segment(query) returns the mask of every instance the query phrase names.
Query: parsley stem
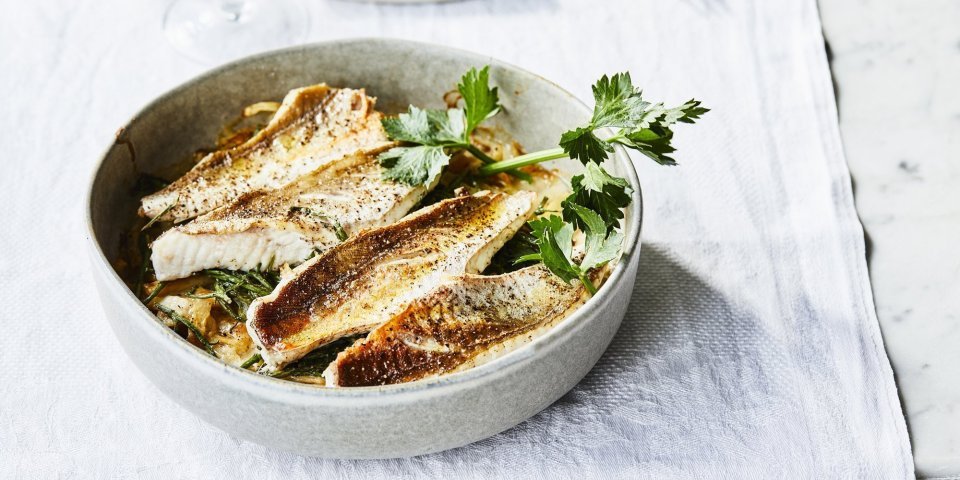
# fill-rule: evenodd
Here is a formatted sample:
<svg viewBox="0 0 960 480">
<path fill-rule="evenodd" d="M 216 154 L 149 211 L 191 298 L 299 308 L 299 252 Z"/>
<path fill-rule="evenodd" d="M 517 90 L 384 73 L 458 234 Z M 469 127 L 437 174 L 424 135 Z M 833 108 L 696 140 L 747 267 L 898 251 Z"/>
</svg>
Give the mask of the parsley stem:
<svg viewBox="0 0 960 480">
<path fill-rule="evenodd" d="M 474 145 L 468 143 L 462 146 L 475 157 L 481 161 L 486 164 L 493 164 L 497 161 L 487 155 Z"/>
<path fill-rule="evenodd" d="M 578 277 L 591 296 L 595 295 L 597 293 L 597 289 L 585 272 Z"/>
<path fill-rule="evenodd" d="M 569 155 L 561 148 L 554 148 L 530 153 L 509 159 L 485 165 L 477 170 L 477 173 L 482 176 L 491 175 L 542 162 L 566 157 Z"/>
<path fill-rule="evenodd" d="M 625 136 L 622 132 L 614 135 L 607 139 L 606 138 L 606 142 L 613 143 L 620 143 L 627 138 L 626 135 Z"/>
</svg>

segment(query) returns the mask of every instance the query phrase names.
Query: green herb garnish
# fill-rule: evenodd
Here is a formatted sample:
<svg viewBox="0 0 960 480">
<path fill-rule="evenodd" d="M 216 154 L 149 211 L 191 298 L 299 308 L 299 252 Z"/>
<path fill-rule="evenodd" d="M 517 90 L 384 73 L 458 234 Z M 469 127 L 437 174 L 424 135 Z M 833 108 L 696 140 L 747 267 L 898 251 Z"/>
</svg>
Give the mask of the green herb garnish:
<svg viewBox="0 0 960 480">
<path fill-rule="evenodd" d="M 574 204 L 570 207 L 584 225 L 586 239 L 583 256 L 579 263 L 575 262 L 573 254 L 573 241 L 574 225 L 554 215 L 529 221 L 539 251 L 519 257 L 516 262 L 542 261 L 549 270 L 567 283 L 577 278 L 591 294 L 595 294 L 597 290 L 589 276 L 590 271 L 604 265 L 615 258 L 619 252 L 623 237 L 618 230 L 609 233 L 603 220 L 593 210 Z"/>
<path fill-rule="evenodd" d="M 166 284 L 165 282 L 159 282 L 155 287 L 143 301 L 144 304 L 148 304 L 165 288 Z"/>
<path fill-rule="evenodd" d="M 521 260 L 525 256 L 538 253 L 537 238 L 533 236 L 531 228 L 526 224 L 509 240 L 505 244 L 493 257 L 490 264 L 484 271 L 485 274 L 505 274 L 539 260 L 534 259 Z"/>
<path fill-rule="evenodd" d="M 500 111 L 497 88 L 490 88 L 488 66 L 479 71 L 472 69 L 461 78 L 458 89 L 464 101 L 464 109 L 421 110 L 411 106 L 407 113 L 383 120 L 384 128 L 391 139 L 414 145 L 393 148 L 380 157 L 387 178 L 413 185 L 430 184 L 449 162 L 451 149 L 466 149 L 485 162 L 472 174 L 482 176 L 503 173 L 522 175 L 517 168 L 566 157 L 581 160 L 585 171 L 571 179 L 572 192 L 562 203 L 562 216 L 532 219 L 528 224 L 532 233 L 515 236 L 495 258 L 492 265 L 495 271 L 509 271 L 509 262 L 514 265 L 541 260 L 549 270 L 566 282 L 578 279 L 592 295 L 596 291 L 588 272 L 604 265 L 619 254 L 623 238 L 619 228 L 624 209 L 630 204 L 633 191 L 626 180 L 609 174 L 601 165 L 618 144 L 639 152 L 662 165 L 674 165 L 671 127 L 677 123 L 692 123 L 709 110 L 693 99 L 673 109 L 645 100 L 640 89 L 634 86 L 628 72 L 601 77 L 592 87 L 595 104 L 591 119 L 587 124 L 563 133 L 556 148 L 538 151 L 501 161 L 492 161 L 470 144 L 470 134 L 479 124 Z M 586 239 L 582 258 L 578 264 L 573 259 L 573 236 L 576 229 L 583 231 Z M 614 134 L 605 138 L 600 134 L 607 129 L 614 129 Z M 544 214 L 543 202 L 535 214 Z"/>
<path fill-rule="evenodd" d="M 628 206 L 631 202 L 632 189 L 625 179 L 612 176 L 597 164 L 591 162 L 585 165 L 584 174 L 574 176 L 571 180 L 572 192 L 562 203 L 563 218 L 567 221 L 575 223 L 577 227 L 584 229 L 584 224 L 575 211 L 574 206 L 581 206 L 596 212 L 604 222 L 609 230 L 616 228 L 623 217 L 622 209 Z"/>
<path fill-rule="evenodd" d="M 339 352 L 345 348 L 353 344 L 359 336 L 354 336 L 340 339 L 312 351 L 299 360 L 280 370 L 270 373 L 270 375 L 277 378 L 296 377 L 316 377 L 321 376 L 323 372 L 336 358 Z"/>
<path fill-rule="evenodd" d="M 173 208 L 174 208 L 179 201 L 179 198 L 178 200 L 170 204 L 166 207 L 158 214 L 150 219 L 141 229 L 141 231 L 145 231 L 155 224 L 156 222 Z"/>
<path fill-rule="evenodd" d="M 344 242 L 348 237 L 348 235 L 340 223 L 326 215 L 314 211 L 309 207 L 291 206 L 288 212 L 298 212 L 303 213 L 308 216 L 318 218 L 324 226 L 333 230 L 339 241 Z"/>
<path fill-rule="evenodd" d="M 257 363 L 262 361 L 262 356 L 258 353 L 253 355 L 242 364 L 241 364 L 239 368 L 246 369 L 252 366 Z"/>
<path fill-rule="evenodd" d="M 499 111 L 498 88 L 489 88 L 489 66 L 478 71 L 473 67 L 461 78 L 458 88 L 464 102 L 464 107 L 444 110 L 423 110 L 411 105 L 406 113 L 382 119 L 382 125 L 391 139 L 414 145 L 395 147 L 381 154 L 379 158 L 385 169 L 385 178 L 412 185 L 431 184 L 449 162 L 451 150 L 465 149 L 485 163 L 493 163 L 493 160 L 470 142 L 470 135 L 479 124 Z"/>
<path fill-rule="evenodd" d="M 163 305 L 157 305 L 157 308 L 172 319 L 180 323 L 190 330 L 200 342 L 208 353 L 215 357 L 219 357 L 213 349 L 212 345 L 198 328 L 190 321 L 172 309 Z"/>
<path fill-rule="evenodd" d="M 233 271 L 222 269 L 211 269 L 203 271 L 213 282 L 213 292 L 206 294 L 200 294 L 190 293 L 185 296 L 192 298 L 214 298 L 222 309 L 236 321 L 241 323 L 246 321 L 246 312 L 250 304 L 257 298 L 269 295 L 280 281 L 279 275 L 275 272 L 269 271 Z"/>
<path fill-rule="evenodd" d="M 592 86 L 595 103 L 592 119 L 585 125 L 566 132 L 561 135 L 558 148 L 534 152 L 481 167 L 477 174 L 488 175 L 567 156 L 577 159 L 586 164 L 591 162 L 599 164 L 607 159 L 615 143 L 642 153 L 662 165 L 676 165 L 675 160 L 668 155 L 676 150 L 670 144 L 673 137 L 671 126 L 677 123 L 693 123 L 709 110 L 700 106 L 700 101 L 691 100 L 677 107 L 667 108 L 661 103 L 652 103 L 643 99 L 641 90 L 633 86 L 629 73 L 620 73 L 608 78 L 606 74 Z M 615 135 L 605 139 L 598 136 L 598 129 L 616 129 Z"/>
</svg>

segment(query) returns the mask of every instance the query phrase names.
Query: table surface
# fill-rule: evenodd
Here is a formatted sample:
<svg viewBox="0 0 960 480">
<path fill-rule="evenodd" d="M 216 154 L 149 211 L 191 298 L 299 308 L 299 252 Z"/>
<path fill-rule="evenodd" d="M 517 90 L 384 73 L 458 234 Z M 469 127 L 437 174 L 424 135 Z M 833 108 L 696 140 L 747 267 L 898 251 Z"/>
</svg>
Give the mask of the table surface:
<svg viewBox="0 0 960 480">
<path fill-rule="evenodd" d="M 820 1 L 825 36 L 830 46 L 844 147 L 855 186 L 856 204 L 868 237 L 868 257 L 877 310 L 885 342 L 896 376 L 910 431 L 917 473 L 922 476 L 960 475 L 960 283 L 960 157 L 960 15 L 960 4 L 954 0 Z"/>
</svg>

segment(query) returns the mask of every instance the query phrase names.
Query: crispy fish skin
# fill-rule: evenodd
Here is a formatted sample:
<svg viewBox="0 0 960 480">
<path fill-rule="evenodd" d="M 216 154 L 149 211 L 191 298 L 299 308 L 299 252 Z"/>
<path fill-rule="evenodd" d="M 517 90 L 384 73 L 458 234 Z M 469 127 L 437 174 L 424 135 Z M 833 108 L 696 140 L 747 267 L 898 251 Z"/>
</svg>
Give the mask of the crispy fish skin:
<svg viewBox="0 0 960 480">
<path fill-rule="evenodd" d="M 479 191 L 473 195 L 448 199 L 414 213 L 391 225 L 365 231 L 301 265 L 269 295 L 253 302 L 248 311 L 247 328 L 268 367 L 275 369 L 299 358 L 315 348 L 347 335 L 366 332 L 385 322 L 405 308 L 409 303 L 436 287 L 444 278 L 455 275 L 480 272 L 489 262 L 493 255 L 524 223 L 535 207 L 535 193 L 523 192 L 512 195 Z"/>
<path fill-rule="evenodd" d="M 564 318 L 587 299 L 586 291 L 578 281 L 568 285 L 540 264 L 497 276 L 466 275 L 455 277 L 427 295 L 410 304 L 405 310 L 338 355 L 324 373 L 327 386 L 368 386 L 401 383 L 458 371 L 483 363 L 532 340 L 538 334 Z"/>
<path fill-rule="evenodd" d="M 235 148 L 217 151 L 206 156 L 191 170 L 162 190 L 142 198 L 139 215 L 181 222 L 203 214 L 224 205 L 250 191 L 266 188 L 278 188 L 330 161 L 364 147 L 372 148 L 389 142 L 380 123 L 382 115 L 374 109 L 375 99 L 366 95 L 363 89 L 337 89 L 320 84 L 290 91 L 269 124 L 248 141 Z"/>
<path fill-rule="evenodd" d="M 434 184 L 416 187 L 385 179 L 376 156 L 390 145 L 381 148 L 360 151 L 326 164 L 277 190 L 260 190 L 244 194 L 230 204 L 195 219 L 189 223 L 167 230 L 152 245 L 152 261 L 158 280 L 164 281 L 188 276 L 193 273 L 211 268 L 242 270 L 263 269 L 268 265 L 299 264 L 315 253 L 321 253 L 341 242 L 341 235 L 352 236 L 361 230 L 390 224 L 400 219 L 430 191 Z"/>
</svg>

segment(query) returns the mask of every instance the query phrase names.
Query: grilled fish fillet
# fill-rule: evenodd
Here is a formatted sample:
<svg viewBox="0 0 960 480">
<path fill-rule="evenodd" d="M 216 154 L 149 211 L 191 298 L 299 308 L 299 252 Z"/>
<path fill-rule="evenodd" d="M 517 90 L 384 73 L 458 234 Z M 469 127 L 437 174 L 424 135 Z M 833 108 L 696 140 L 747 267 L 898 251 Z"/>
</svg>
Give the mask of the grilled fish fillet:
<svg viewBox="0 0 960 480">
<path fill-rule="evenodd" d="M 390 224 L 402 218 L 434 185 L 413 187 L 385 179 L 377 155 L 382 149 L 361 151 L 331 162 L 277 190 L 260 190 L 244 194 L 230 204 L 197 218 L 189 223 L 167 230 L 152 245 L 152 261 L 158 280 L 164 281 L 188 276 L 195 272 L 210 268 L 225 268 L 233 270 L 261 269 L 268 265 L 299 264 L 316 252 L 320 253 L 341 242 L 343 236 L 352 236 L 361 230 Z"/>
<path fill-rule="evenodd" d="M 253 302 L 247 313 L 247 328 L 268 367 L 275 369 L 299 358 L 315 348 L 345 336 L 369 331 L 401 312 L 411 302 L 439 285 L 444 278 L 454 275 L 479 272 L 486 267 L 494 253 L 521 227 L 534 208 L 536 195 L 530 192 L 522 192 L 512 195 L 479 191 L 473 195 L 448 199 L 414 213 L 391 225 L 365 231 L 301 265 L 291 278 L 283 280 L 272 293 Z"/>
<path fill-rule="evenodd" d="M 566 284 L 540 264 L 497 276 L 466 275 L 455 277 L 411 304 L 401 313 L 371 332 L 368 336 L 342 352 L 324 373 L 327 386 L 366 386 L 401 383 L 461 370 L 486 362 L 531 340 L 539 333 L 564 318 L 587 299 L 586 290 L 577 282 Z"/>
<path fill-rule="evenodd" d="M 330 161 L 341 157 L 362 147 L 373 147 L 387 143 L 387 138 L 380 124 L 381 114 L 374 109 L 375 99 L 365 95 L 364 90 L 336 89 L 320 84 L 290 91 L 269 124 L 248 141 L 237 147 L 212 153 L 203 158 L 194 168 L 165 188 L 141 199 L 140 215 L 151 218 L 163 214 L 159 219 L 180 222 L 201 215 L 226 204 L 247 192 L 265 188 L 278 188 Z"/>
</svg>

